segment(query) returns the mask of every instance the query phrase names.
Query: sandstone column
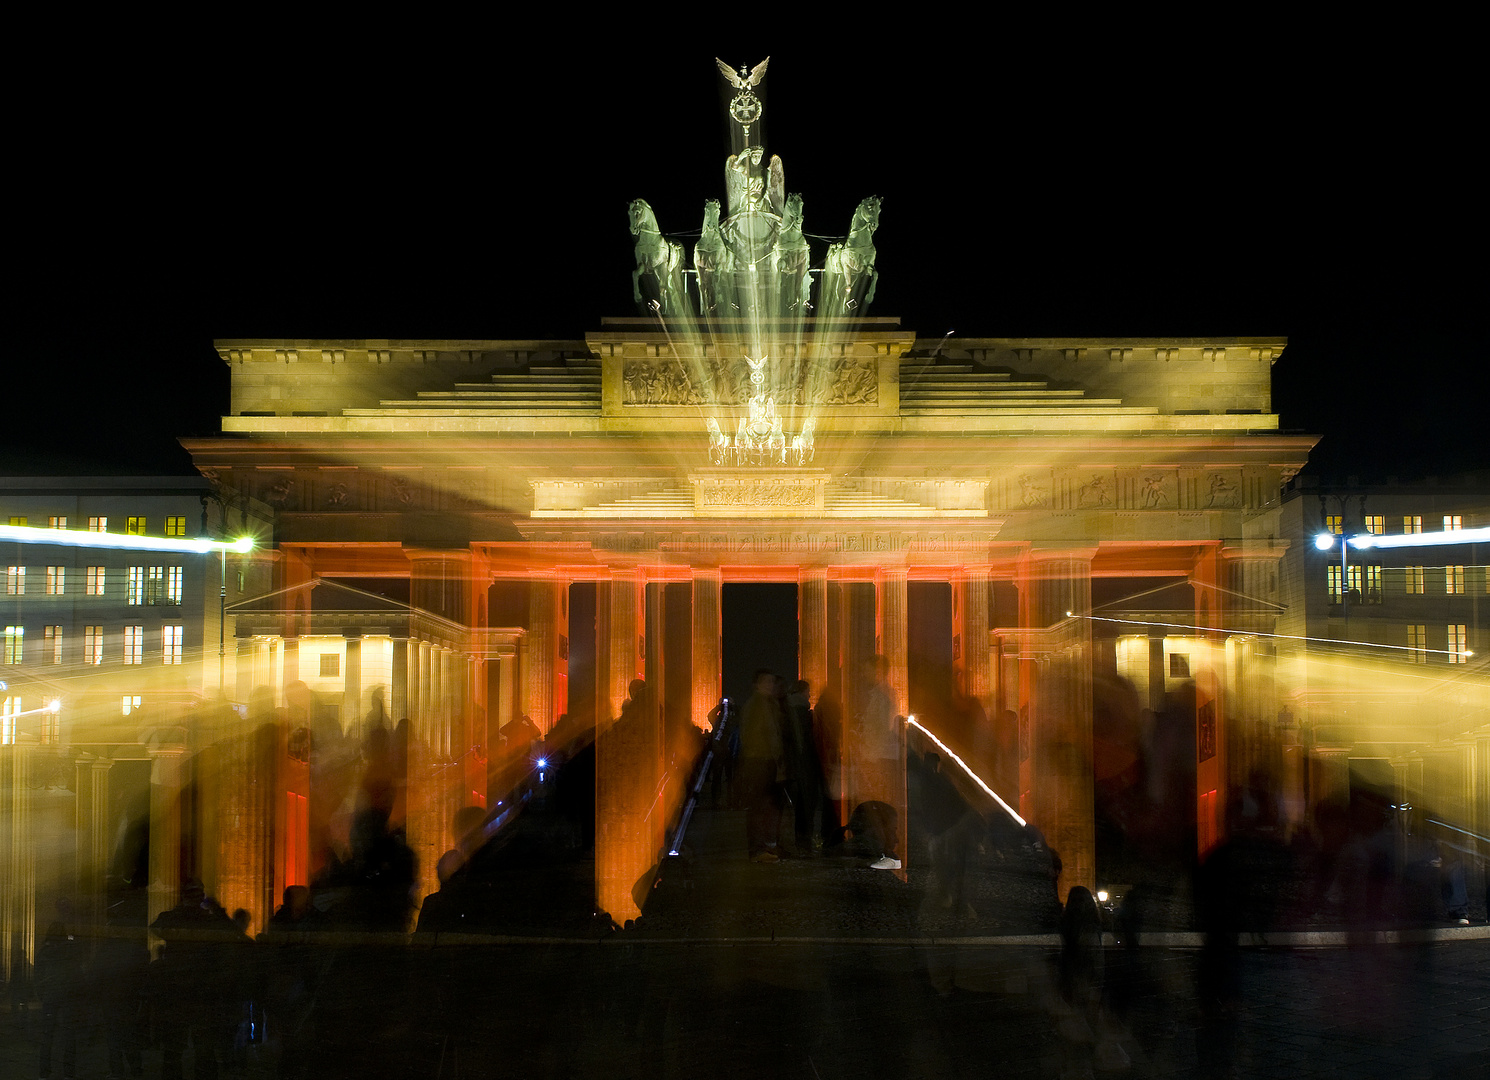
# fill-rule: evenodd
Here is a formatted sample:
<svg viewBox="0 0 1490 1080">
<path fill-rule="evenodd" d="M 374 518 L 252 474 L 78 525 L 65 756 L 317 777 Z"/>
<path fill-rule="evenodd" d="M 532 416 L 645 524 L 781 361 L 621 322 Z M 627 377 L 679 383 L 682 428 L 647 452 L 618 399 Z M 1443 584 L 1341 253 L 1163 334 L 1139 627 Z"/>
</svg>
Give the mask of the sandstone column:
<svg viewBox="0 0 1490 1080">
<path fill-rule="evenodd" d="M 524 685 L 524 710 L 541 732 L 547 733 L 555 723 L 557 716 L 555 693 L 559 660 L 559 630 L 560 584 L 552 573 L 533 576 L 530 582 L 529 620 L 523 677 Z"/>
<path fill-rule="evenodd" d="M 721 610 L 721 575 L 718 569 L 695 569 L 692 575 L 692 686 L 691 721 L 702 726 L 720 699 L 722 691 Z"/>
<path fill-rule="evenodd" d="M 798 570 L 799 625 L 799 676 L 810 684 L 810 694 L 815 697 L 822 694 L 826 686 L 828 675 L 828 616 L 827 599 L 828 587 L 826 569 L 819 567 Z"/>
<path fill-rule="evenodd" d="M 35 849 L 32 826 L 32 792 L 30 778 L 32 746 L 18 742 L 0 748 L 0 779 L 4 780 L 5 818 L 3 860 L 0 864 L 0 957 L 6 981 L 14 985 L 27 979 L 35 957 L 36 941 L 36 892 Z"/>
<path fill-rule="evenodd" d="M 182 769 L 186 746 L 176 740 L 150 746 L 151 766 L 147 924 L 162 912 L 171 909 L 178 903 L 180 891 Z"/>
<path fill-rule="evenodd" d="M 345 637 L 344 650 L 343 691 L 341 715 L 341 726 L 344 734 L 353 739 L 359 739 L 363 736 L 362 725 L 363 716 L 362 703 L 361 651 L 361 637 L 355 634 Z"/>
<path fill-rule="evenodd" d="M 655 723 L 650 723 L 645 702 L 637 704 L 620 720 L 630 681 L 638 677 L 642 663 L 640 640 L 642 611 L 639 574 L 632 569 L 614 571 L 608 584 L 602 584 L 605 602 L 597 602 L 598 613 L 603 612 L 604 650 L 597 640 L 597 681 L 605 690 L 598 705 L 596 755 L 596 867 L 598 904 L 618 923 L 636 917 L 657 852 L 650 840 L 652 830 L 648 819 L 656 792 L 660 749 Z"/>
</svg>

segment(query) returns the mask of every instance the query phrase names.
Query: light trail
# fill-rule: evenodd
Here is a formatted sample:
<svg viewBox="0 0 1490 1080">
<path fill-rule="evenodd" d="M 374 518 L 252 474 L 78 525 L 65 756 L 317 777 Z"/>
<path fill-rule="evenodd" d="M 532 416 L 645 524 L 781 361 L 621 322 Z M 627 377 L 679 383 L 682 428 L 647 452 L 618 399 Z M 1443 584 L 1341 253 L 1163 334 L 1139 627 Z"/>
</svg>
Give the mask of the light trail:
<svg viewBox="0 0 1490 1080">
<path fill-rule="evenodd" d="M 978 775 L 968 765 L 960 756 L 911 715 L 906 718 L 906 723 L 917 728 L 929 738 L 967 774 L 980 788 L 997 802 L 1013 820 L 1023 827 L 1027 824 L 1026 820 L 1020 815 L 1006 802 Z"/>
<path fill-rule="evenodd" d="M 256 546 L 252 537 L 242 537 L 232 541 L 141 536 L 82 530 L 57 529 L 29 526 L 0 525 L 0 541 L 82 547 L 201 553 L 216 551 L 246 553 Z"/>
<path fill-rule="evenodd" d="M 1224 628 L 1145 620 L 1111 618 L 1092 615 L 1078 615 L 1068 611 L 1066 617 L 1137 626 L 1152 626 L 1199 631 L 1209 633 L 1225 633 L 1245 637 L 1291 640 L 1341 646 L 1349 646 L 1405 652 L 1417 654 L 1460 655 L 1471 658 L 1475 655 L 1472 650 L 1457 654 L 1452 651 L 1392 645 L 1368 642 L 1251 631 L 1228 630 Z"/>
<path fill-rule="evenodd" d="M 1374 534 L 1359 534 L 1348 538 L 1349 547 L 1360 549 L 1416 547 L 1473 544 L 1490 542 L 1490 526 L 1425 533 L 1415 533 L 1384 535 Z M 1337 534 L 1321 533 L 1316 538 L 1316 546 L 1323 550 L 1334 547 Z"/>
</svg>

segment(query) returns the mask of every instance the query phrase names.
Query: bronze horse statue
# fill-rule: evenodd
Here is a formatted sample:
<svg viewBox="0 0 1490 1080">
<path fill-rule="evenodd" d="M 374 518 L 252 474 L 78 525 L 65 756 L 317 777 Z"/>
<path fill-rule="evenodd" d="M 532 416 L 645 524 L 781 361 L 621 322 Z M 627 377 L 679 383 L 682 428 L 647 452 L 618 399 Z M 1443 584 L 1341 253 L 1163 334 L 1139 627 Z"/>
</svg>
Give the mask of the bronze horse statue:
<svg viewBox="0 0 1490 1080">
<path fill-rule="evenodd" d="M 879 197 L 870 197 L 863 200 L 856 209 L 847 240 L 829 247 L 825 267 L 826 273 L 837 295 L 833 303 L 836 308 L 824 313 L 850 312 L 861 306 L 857 293 L 867 283 L 867 290 L 861 305 L 866 307 L 873 302 L 878 277 L 875 265 L 876 252 L 872 237 L 879 224 L 880 202 Z M 829 290 L 825 288 L 821 297 L 826 308 L 829 303 Z"/>
<path fill-rule="evenodd" d="M 636 239 L 635 247 L 636 267 L 632 274 L 634 301 L 639 305 L 644 303 L 640 286 L 641 277 L 645 274 L 655 279 L 657 293 L 658 313 L 662 315 L 673 315 L 682 313 L 683 292 L 682 275 L 684 256 L 682 245 L 662 237 L 654 212 L 645 200 L 638 199 L 629 204 L 630 232 Z"/>
</svg>

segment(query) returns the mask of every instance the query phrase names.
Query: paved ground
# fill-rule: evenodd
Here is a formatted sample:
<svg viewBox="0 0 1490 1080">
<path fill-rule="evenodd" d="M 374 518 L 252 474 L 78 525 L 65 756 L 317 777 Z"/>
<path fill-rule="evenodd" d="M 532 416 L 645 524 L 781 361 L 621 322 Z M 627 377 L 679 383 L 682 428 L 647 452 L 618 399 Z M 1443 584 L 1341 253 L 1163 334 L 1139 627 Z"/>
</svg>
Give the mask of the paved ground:
<svg viewBox="0 0 1490 1080">
<path fill-rule="evenodd" d="M 306 1061 L 311 1076 L 577 1076 L 858 1078 L 863 1077 L 1053 1077 L 1082 1056 L 1081 1044 L 1062 1037 L 1048 950 L 1008 946 L 680 945 L 610 943 L 602 946 L 506 946 L 413 951 L 347 947 L 332 956 Z M 1158 950 L 1143 955 L 1131 1011 L 1120 1037 L 1135 1077 L 1206 1076 L 1206 1064 L 1229 1065 L 1242 1077 L 1441 1077 L 1459 1080 L 1490 1075 L 1490 942 L 1302 951 L 1247 950 L 1242 956 L 1240 1004 L 1230 1018 L 1205 1019 L 1196 1005 L 1196 953 Z M 35 1076 L 39 1010 L 7 1013 L 0 1022 L 0 1071 L 6 1077 Z M 270 1017 L 269 1042 L 245 1053 L 237 1068 L 246 1077 L 274 1076 L 282 1043 Z M 84 1032 L 78 1076 L 104 1076 L 103 1050 L 95 1032 Z M 147 1050 L 145 1076 L 160 1076 L 162 1054 Z M 1109 988 L 1129 974 L 1109 963 Z"/>
<path fill-rule="evenodd" d="M 1145 948 L 1106 950 L 1106 1018 L 1092 1027 L 1073 1015 L 1057 990 L 1054 897 L 1037 853 L 988 854 L 978 866 L 970 913 L 944 910 L 932 901 L 923 854 L 914 844 L 908 882 L 849 858 L 821 858 L 761 865 L 745 860 L 740 813 L 703 811 L 689 832 L 686 857 L 671 866 L 637 930 L 607 935 L 574 919 L 574 906 L 534 901 L 586 879 L 583 856 L 546 869 L 528 864 L 484 893 L 486 929 L 505 937 L 422 938 L 406 946 L 335 933 L 307 943 L 259 944 L 267 1037 L 235 1053 L 226 1075 L 351 1077 L 797 1077 L 807 1080 L 862 1080 L 866 1077 L 1045 1077 L 1077 1074 L 1095 1058 L 1094 1034 L 1133 1077 L 1441 1077 L 1462 1080 L 1490 1076 L 1490 939 L 1483 926 L 1455 941 L 1314 949 L 1251 947 L 1239 951 L 1236 992 L 1225 1005 L 1202 1008 L 1197 985 L 1204 961 L 1193 937 L 1153 937 Z M 41 1011 L 33 1006 L 0 1014 L 0 1078 L 36 1076 Z M 96 1010 L 81 1002 L 79 1077 L 103 1077 L 106 1069 Z M 153 1048 L 144 1054 L 145 1077 L 163 1076 L 163 1053 Z"/>
</svg>

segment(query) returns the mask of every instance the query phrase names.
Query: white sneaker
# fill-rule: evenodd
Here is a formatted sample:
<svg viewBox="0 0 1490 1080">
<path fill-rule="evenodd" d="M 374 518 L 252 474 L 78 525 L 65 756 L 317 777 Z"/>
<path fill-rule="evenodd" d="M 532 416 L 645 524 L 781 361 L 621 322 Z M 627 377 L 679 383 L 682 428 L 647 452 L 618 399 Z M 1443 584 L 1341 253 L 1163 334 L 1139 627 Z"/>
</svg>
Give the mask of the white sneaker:
<svg viewBox="0 0 1490 1080">
<path fill-rule="evenodd" d="M 882 870 L 897 870 L 901 868 L 901 861 L 887 855 L 882 857 L 870 864 L 871 868 Z"/>
</svg>

